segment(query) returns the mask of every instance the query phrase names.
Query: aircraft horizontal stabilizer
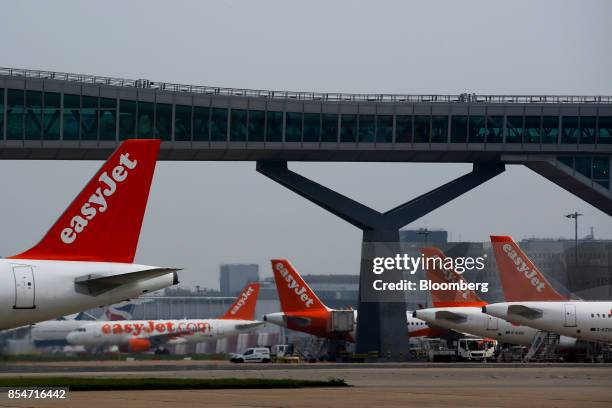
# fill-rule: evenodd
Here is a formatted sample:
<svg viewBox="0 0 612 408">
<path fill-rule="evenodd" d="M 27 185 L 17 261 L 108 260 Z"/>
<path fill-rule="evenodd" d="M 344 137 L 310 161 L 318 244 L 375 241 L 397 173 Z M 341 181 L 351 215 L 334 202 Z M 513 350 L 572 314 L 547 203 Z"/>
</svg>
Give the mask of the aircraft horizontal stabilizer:
<svg viewBox="0 0 612 408">
<path fill-rule="evenodd" d="M 150 279 L 165 275 L 170 273 L 174 273 L 174 284 L 178 284 L 178 276 L 176 273 L 181 268 L 153 268 L 139 271 L 113 275 L 89 274 L 75 278 L 75 284 L 79 292 L 95 296 L 120 286 L 136 282 L 140 280 Z"/>
<path fill-rule="evenodd" d="M 257 321 L 256 322 L 241 324 L 236 325 L 236 329 L 241 330 L 245 330 L 261 328 L 265 326 L 266 324 L 265 322 Z"/>
<path fill-rule="evenodd" d="M 309 318 L 304 317 L 300 316 L 285 316 L 287 323 L 290 323 L 300 327 L 305 327 L 310 326 L 311 322 L 311 319 Z"/>
<path fill-rule="evenodd" d="M 444 311 L 437 311 L 435 315 L 436 319 L 441 319 L 450 321 L 455 322 L 465 322 L 467 319 L 467 315 L 462 313 L 458 313 L 450 311 L 446 311 L 442 310 Z"/>
<path fill-rule="evenodd" d="M 508 308 L 508 315 L 512 315 L 512 314 L 524 317 L 530 319 L 534 319 L 542 317 L 542 311 L 538 309 L 533 308 L 522 305 L 509 305 Z"/>
</svg>

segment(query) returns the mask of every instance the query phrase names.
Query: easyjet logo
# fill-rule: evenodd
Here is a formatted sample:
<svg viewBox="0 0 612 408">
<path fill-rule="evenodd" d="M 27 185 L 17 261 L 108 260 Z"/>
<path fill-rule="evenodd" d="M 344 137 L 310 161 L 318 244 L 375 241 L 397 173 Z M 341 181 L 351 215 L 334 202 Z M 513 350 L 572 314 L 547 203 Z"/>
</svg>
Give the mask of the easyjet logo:
<svg viewBox="0 0 612 408">
<path fill-rule="evenodd" d="M 163 322 L 157 321 L 149 321 L 145 323 L 133 322 L 135 323 L 107 323 L 102 325 L 101 332 L 106 335 L 127 334 L 138 336 L 141 334 L 156 334 L 171 333 L 182 334 L 205 333 L 213 330 L 209 322 L 181 322 L 177 323 L 170 321 Z"/>
<path fill-rule="evenodd" d="M 452 269 L 448 269 L 444 267 L 443 267 L 439 269 L 445 281 L 452 283 L 459 283 L 460 281 L 459 277 L 457 275 Z M 468 299 L 469 295 L 468 291 L 463 291 L 457 290 L 464 299 Z M 434 255 L 430 257 L 429 258 L 433 259 L 438 258 L 442 259 L 439 255 Z"/>
<path fill-rule="evenodd" d="M 307 293 L 306 287 L 299 284 L 286 268 L 284 264 L 279 262 L 275 266 L 276 269 L 281 275 L 285 280 L 289 289 L 293 291 L 299 298 L 306 308 L 311 307 L 314 301 Z"/>
<path fill-rule="evenodd" d="M 523 258 L 519 256 L 517 252 L 513 249 L 512 245 L 508 244 L 504 244 L 502 248 L 507 255 L 515 266 L 516 270 L 529 280 L 532 286 L 534 286 L 537 292 L 541 292 L 546 287 L 545 283 L 541 281 L 536 270 L 531 270 L 528 266 Z"/>
<path fill-rule="evenodd" d="M 449 269 L 443 268 L 442 269 L 442 274 L 444 278 L 447 282 L 455 283 L 459 283 L 460 279 L 455 272 Z M 467 300 L 469 296 L 469 294 L 467 290 L 461 291 L 459 290 L 460 294 L 462 298 Z"/>
<path fill-rule="evenodd" d="M 114 195 L 117 190 L 118 184 L 126 180 L 129 174 L 137 165 L 138 161 L 129 159 L 129 153 L 120 155 L 119 164 L 113 168 L 110 175 L 106 171 L 102 173 L 98 179 L 99 186 L 96 190 L 82 206 L 79 214 L 73 216 L 70 221 L 68 226 L 63 229 L 60 233 L 61 241 L 66 244 L 71 244 L 77 239 L 78 234 L 82 233 L 98 213 L 103 213 L 108 209 L 109 203 L 107 199 Z"/>
<path fill-rule="evenodd" d="M 232 308 L 230 312 L 233 315 L 235 315 L 247 301 L 254 291 L 253 287 L 249 286 L 247 290 L 243 292 L 240 298 Z"/>
</svg>

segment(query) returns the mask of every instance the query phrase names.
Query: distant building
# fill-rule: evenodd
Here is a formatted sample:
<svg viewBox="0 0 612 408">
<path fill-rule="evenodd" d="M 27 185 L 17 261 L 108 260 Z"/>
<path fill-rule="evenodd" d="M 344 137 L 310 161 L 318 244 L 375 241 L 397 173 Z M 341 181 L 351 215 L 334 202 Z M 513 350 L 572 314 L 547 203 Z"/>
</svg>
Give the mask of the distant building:
<svg viewBox="0 0 612 408">
<path fill-rule="evenodd" d="M 409 243 L 423 243 L 437 245 L 444 244 L 448 242 L 448 231 L 440 229 L 433 229 L 421 228 L 419 229 L 403 229 L 399 231 L 400 237 L 400 242 Z"/>
<path fill-rule="evenodd" d="M 224 264 L 220 266 L 220 291 L 222 296 L 235 296 L 239 294 L 245 285 L 249 282 L 255 282 L 259 281 L 258 264 Z"/>
<path fill-rule="evenodd" d="M 356 307 L 358 304 L 359 280 L 359 275 L 302 275 L 302 277 L 324 304 L 331 308 L 340 308 Z M 272 277 L 270 277 L 261 282 L 260 299 L 273 300 L 277 300 L 278 296 L 276 286 Z"/>
</svg>

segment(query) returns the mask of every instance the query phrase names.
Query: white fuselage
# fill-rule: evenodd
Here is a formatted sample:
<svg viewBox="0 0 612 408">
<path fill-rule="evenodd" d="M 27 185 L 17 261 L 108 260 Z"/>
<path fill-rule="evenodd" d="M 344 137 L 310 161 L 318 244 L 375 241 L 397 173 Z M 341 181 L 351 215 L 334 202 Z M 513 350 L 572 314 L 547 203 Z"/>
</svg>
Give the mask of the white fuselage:
<svg viewBox="0 0 612 408">
<path fill-rule="evenodd" d="M 612 302 L 606 301 L 566 301 L 562 302 L 551 301 L 547 302 L 514 302 L 498 303 L 487 305 L 485 310 L 487 314 L 532 327 L 538 330 L 554 332 L 562 335 L 574 337 L 582 340 L 608 342 L 612 342 Z M 508 307 L 517 306 L 517 313 L 508 313 Z"/>
<path fill-rule="evenodd" d="M 216 319 L 183 319 L 181 320 L 130 320 L 110 322 L 91 322 L 68 334 L 67 340 L 70 344 L 95 347 L 115 345 L 119 346 L 127 345 L 134 339 L 148 340 L 153 343 L 158 342 L 162 344 L 169 343 L 176 341 L 183 343 L 196 343 L 251 332 L 264 326 L 264 322 L 248 320 Z"/>
<path fill-rule="evenodd" d="M 415 315 L 429 323 L 462 333 L 466 333 L 481 337 L 494 339 L 504 343 L 508 343 L 520 345 L 530 345 L 538 330 L 529 327 L 514 325 L 502 319 L 482 313 L 481 307 L 442 307 L 438 308 L 433 308 L 417 310 Z M 441 318 L 437 312 L 443 312 L 447 311 L 461 316 L 465 319 L 455 319 Z"/>
<path fill-rule="evenodd" d="M 528 326 L 515 324 L 509 322 L 503 319 L 483 313 L 481 307 L 442 307 L 425 309 L 416 311 L 416 315 L 420 318 L 429 323 L 459 332 L 487 338 L 494 339 L 502 343 L 508 343 L 517 345 L 530 346 L 539 330 Z M 443 312 L 447 311 L 461 316 L 465 319 L 450 319 L 442 317 L 436 312 Z M 576 340 L 572 338 L 563 338 L 560 343 L 565 346 L 573 346 Z"/>
<path fill-rule="evenodd" d="M 318 323 L 319 329 L 309 330 L 314 315 L 305 313 L 301 316 L 299 312 L 294 312 L 290 314 L 286 314 L 282 312 L 271 313 L 264 316 L 264 321 L 284 327 L 288 327 L 295 330 L 302 331 L 320 337 L 328 337 L 327 335 L 329 314 L 324 311 L 318 315 L 320 320 L 326 320 Z M 424 320 L 412 316 L 413 311 L 406 311 L 406 321 L 408 334 L 411 338 L 416 337 L 427 337 L 431 329 Z M 354 322 L 353 329 L 347 333 L 347 339 L 353 342 L 356 336 L 358 317 L 358 311 L 354 310 L 353 315 Z M 304 319 L 300 324 L 299 320 L 296 325 L 291 325 L 291 320 L 288 316 L 300 318 Z M 332 309 L 327 308 L 327 312 L 331 312 Z"/>
<path fill-rule="evenodd" d="M 147 292 L 151 292 L 172 285 L 175 279 L 174 273 L 171 272 L 157 277 L 142 279 L 120 285 L 96 295 L 91 295 L 74 279 L 88 275 L 97 275 L 108 276 L 148 270 L 154 267 L 144 265 L 121 263 L 15 259 L 0 259 L 0 329 L 6 329 L 34 323 L 137 297 Z"/>
<path fill-rule="evenodd" d="M 36 323 L 32 327 L 30 332 L 32 339 L 35 343 L 54 342 L 65 342 L 68 334 L 82 326 L 91 322 L 86 320 L 50 320 Z"/>
</svg>

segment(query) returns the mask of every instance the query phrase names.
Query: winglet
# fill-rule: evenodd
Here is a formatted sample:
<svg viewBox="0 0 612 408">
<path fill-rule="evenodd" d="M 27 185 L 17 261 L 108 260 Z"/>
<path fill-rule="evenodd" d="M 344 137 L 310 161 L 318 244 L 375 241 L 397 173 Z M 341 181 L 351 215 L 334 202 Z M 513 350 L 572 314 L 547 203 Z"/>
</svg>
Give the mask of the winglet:
<svg viewBox="0 0 612 408">
<path fill-rule="evenodd" d="M 425 259 L 427 273 L 427 277 L 434 283 L 455 283 L 466 282 L 462 275 L 458 274 L 451 268 L 444 268 L 447 258 L 439 248 L 433 247 L 423 247 L 421 251 Z M 466 307 L 468 306 L 479 307 L 487 304 L 472 290 L 468 289 L 463 291 L 459 290 L 431 290 L 433 307 Z"/>
<path fill-rule="evenodd" d="M 115 151 L 74 200 L 38 244 L 26 251 L 10 258 L 25 259 L 33 259 L 133 263 L 161 140 L 152 139 L 125 140 Z"/>
<path fill-rule="evenodd" d="M 236 299 L 235 301 L 221 318 L 221 319 L 242 320 L 253 320 L 254 318 L 257 301 L 260 285 L 259 283 L 248 283 L 241 293 Z"/>
<path fill-rule="evenodd" d="M 281 306 L 283 313 L 292 312 L 322 309 L 327 309 L 321 301 L 293 267 L 289 261 L 285 259 L 271 259 L 273 272 Z"/>
<path fill-rule="evenodd" d="M 491 240 L 500 278 L 506 301 L 508 302 L 525 301 L 563 301 L 568 300 L 568 297 L 562 295 L 555 290 L 544 276 L 534 264 L 513 240 L 511 236 L 490 236 Z"/>
</svg>

